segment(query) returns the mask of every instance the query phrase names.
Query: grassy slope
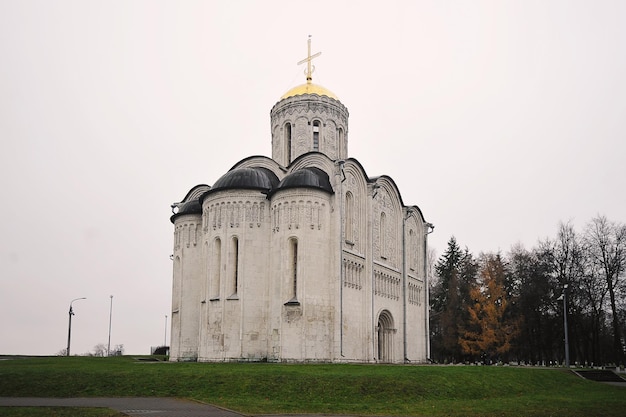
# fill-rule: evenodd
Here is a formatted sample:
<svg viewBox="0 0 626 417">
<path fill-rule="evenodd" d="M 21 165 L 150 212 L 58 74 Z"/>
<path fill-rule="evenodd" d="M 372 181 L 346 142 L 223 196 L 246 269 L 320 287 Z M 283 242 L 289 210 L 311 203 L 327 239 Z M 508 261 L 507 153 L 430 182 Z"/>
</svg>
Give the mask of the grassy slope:
<svg viewBox="0 0 626 417">
<path fill-rule="evenodd" d="M 135 361 L 130 358 L 73 358 L 34 358 L 0 361 L 0 396 L 163 396 L 192 398 L 248 413 L 264 414 L 281 413 L 325 413 L 348 414 L 482 416 L 626 416 L 626 389 L 582 380 L 569 372 L 547 369 L 510 368 L 506 367 L 339 365 L 241 364 L 153 363 Z"/>
</svg>

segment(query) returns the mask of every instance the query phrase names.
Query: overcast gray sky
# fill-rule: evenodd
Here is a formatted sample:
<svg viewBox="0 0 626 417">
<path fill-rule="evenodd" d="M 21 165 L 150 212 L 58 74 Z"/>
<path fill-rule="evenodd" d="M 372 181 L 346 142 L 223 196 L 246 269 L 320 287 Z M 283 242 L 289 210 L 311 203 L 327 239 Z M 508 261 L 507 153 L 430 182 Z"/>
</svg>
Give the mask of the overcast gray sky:
<svg viewBox="0 0 626 417">
<path fill-rule="evenodd" d="M 165 316 L 170 313 L 172 233 L 170 203 L 181 200 L 194 184 L 212 184 L 239 160 L 252 155 L 271 155 L 269 111 L 287 89 L 304 82 L 303 68 L 295 64 L 306 56 L 306 36 L 313 35 L 313 52 L 321 51 L 313 81 L 333 91 L 350 111 L 349 154 L 360 161 L 370 177 L 385 174 L 395 179 L 406 205 L 417 205 L 436 228 L 429 242 L 441 255 L 451 235 L 473 252 L 507 250 L 518 241 L 528 248 L 556 232 L 557 222 L 571 220 L 579 229 L 597 213 L 619 222 L 626 221 L 624 158 L 626 154 L 626 2 L 622 1 L 280 1 L 131 1 L 0 0 L 0 183 L 3 197 L 0 209 L 0 354 L 54 354 L 66 346 L 69 302 L 76 298 L 72 330 L 72 353 L 84 353 L 108 339 L 110 295 L 114 295 L 111 345 L 124 344 L 128 354 L 142 354 L 165 340 Z"/>
</svg>

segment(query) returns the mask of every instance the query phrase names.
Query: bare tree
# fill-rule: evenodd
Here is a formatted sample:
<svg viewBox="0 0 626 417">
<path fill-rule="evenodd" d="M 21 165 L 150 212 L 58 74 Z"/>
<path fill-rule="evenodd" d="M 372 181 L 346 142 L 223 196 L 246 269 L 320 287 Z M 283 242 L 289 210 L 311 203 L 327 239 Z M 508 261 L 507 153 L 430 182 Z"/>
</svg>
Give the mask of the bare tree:
<svg viewBox="0 0 626 417">
<path fill-rule="evenodd" d="M 560 222 L 557 237 L 553 244 L 553 265 L 559 284 L 563 285 L 578 281 L 583 274 L 584 269 L 583 250 L 580 239 L 571 222 L 564 223 Z"/>
<path fill-rule="evenodd" d="M 590 352 L 587 356 L 588 360 L 595 364 L 601 363 L 605 359 L 601 355 L 601 336 L 606 327 L 606 315 L 604 309 L 606 305 L 606 297 L 608 293 L 608 289 L 604 278 L 597 263 L 592 259 L 589 247 L 585 243 L 585 272 L 578 282 L 579 293 L 584 302 L 581 303 L 583 316 L 587 318 L 588 326 L 587 331 L 583 333 L 589 341 L 589 346 Z"/>
<path fill-rule="evenodd" d="M 514 282 L 514 295 L 516 299 L 512 306 L 512 314 L 521 318 L 519 339 L 514 347 L 519 359 L 534 364 L 546 363 L 554 359 L 553 349 L 559 325 L 556 319 L 556 312 L 554 308 L 554 290 L 557 286 L 555 278 L 552 273 L 551 252 L 545 252 L 539 249 L 528 251 L 520 245 L 513 246 L 507 259 Z M 544 250 L 549 249 L 549 245 L 544 243 Z"/>
<path fill-rule="evenodd" d="M 577 319 L 569 321 L 566 331 L 569 335 L 576 336 L 572 334 L 572 330 L 579 334 L 583 332 L 578 326 L 582 321 L 578 318 L 582 313 L 583 303 L 579 290 L 579 281 L 584 274 L 585 266 L 584 249 L 579 236 L 570 221 L 566 223 L 560 222 L 556 239 L 543 241 L 540 245 L 540 251 L 550 266 L 553 283 L 551 298 L 552 303 L 551 310 L 556 314 L 569 315 L 577 317 Z M 567 291 L 567 312 L 563 311 L 563 307 L 558 302 L 556 296 Z M 568 345 L 565 359 L 572 353 L 572 348 L 580 350 L 580 344 Z M 572 323 L 577 324 L 573 328 Z"/>
<path fill-rule="evenodd" d="M 124 345 L 122 344 L 117 344 L 112 350 L 108 352 L 108 356 L 120 356 L 124 354 Z"/>
<path fill-rule="evenodd" d="M 96 345 L 95 345 L 93 349 L 93 356 L 99 357 L 103 357 L 106 356 L 107 351 L 107 347 L 104 343 L 100 343 Z"/>
<path fill-rule="evenodd" d="M 616 362 L 623 363 L 624 355 L 624 350 L 622 343 L 619 319 L 620 317 L 616 299 L 616 292 L 623 285 L 620 281 L 623 277 L 623 273 L 626 267 L 626 226 L 609 220 L 604 216 L 599 215 L 590 221 L 585 230 L 585 238 L 591 255 L 605 279 L 609 297 L 612 316 L 613 340 L 614 355 Z"/>
</svg>

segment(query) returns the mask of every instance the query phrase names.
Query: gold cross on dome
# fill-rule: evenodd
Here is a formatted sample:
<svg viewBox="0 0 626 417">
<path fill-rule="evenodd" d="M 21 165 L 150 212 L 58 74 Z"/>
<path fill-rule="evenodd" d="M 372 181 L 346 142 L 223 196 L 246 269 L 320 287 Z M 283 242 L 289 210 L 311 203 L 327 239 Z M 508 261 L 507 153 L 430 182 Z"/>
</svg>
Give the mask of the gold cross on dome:
<svg viewBox="0 0 626 417">
<path fill-rule="evenodd" d="M 311 63 L 312 59 L 313 59 L 321 55 L 321 52 L 316 53 L 313 55 L 311 55 L 311 35 L 309 35 L 308 40 L 308 57 L 298 62 L 297 65 L 298 65 L 302 64 L 306 62 L 307 63 L 307 67 L 306 74 L 307 83 L 311 83 L 312 79 L 312 73 L 315 69 L 315 68 Z"/>
</svg>

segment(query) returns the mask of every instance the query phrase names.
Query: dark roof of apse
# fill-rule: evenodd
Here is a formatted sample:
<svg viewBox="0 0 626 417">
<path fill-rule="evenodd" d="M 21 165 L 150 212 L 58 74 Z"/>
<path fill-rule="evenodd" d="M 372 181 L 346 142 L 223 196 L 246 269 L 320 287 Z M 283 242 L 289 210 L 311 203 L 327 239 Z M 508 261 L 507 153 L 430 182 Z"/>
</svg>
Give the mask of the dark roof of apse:
<svg viewBox="0 0 626 417">
<path fill-rule="evenodd" d="M 316 167 L 306 167 L 293 172 L 285 177 L 280 182 L 276 188 L 272 193 L 281 190 L 292 188 L 313 188 L 320 189 L 327 192 L 332 193 L 334 192 L 330 183 L 329 177 L 326 172 Z"/>
<path fill-rule="evenodd" d="M 174 214 L 170 219 L 172 222 L 178 215 L 189 214 L 202 214 L 202 209 L 199 197 L 211 187 L 205 184 L 201 184 L 192 188 L 181 202 L 173 204 L 172 207 Z"/>
<path fill-rule="evenodd" d="M 330 183 L 327 173 L 320 169 L 315 167 L 308 167 L 300 169 L 291 173 L 279 181 L 277 177 L 271 170 L 261 167 L 254 167 L 252 168 L 238 168 L 230 171 L 217 180 L 213 186 L 205 195 L 221 190 L 236 189 L 255 189 L 268 194 L 272 194 L 280 190 L 295 188 L 316 188 L 330 193 L 334 192 Z"/>
<path fill-rule="evenodd" d="M 176 214 L 202 214 L 202 208 L 199 199 L 195 199 L 190 201 L 178 204 L 178 210 Z"/>
<path fill-rule="evenodd" d="M 206 194 L 219 190 L 234 189 L 257 189 L 263 191 L 268 192 L 277 186 L 279 182 L 278 177 L 269 169 L 261 167 L 255 167 L 251 168 L 240 168 L 229 171 L 216 181 L 212 188 Z"/>
<path fill-rule="evenodd" d="M 195 198 L 188 201 L 182 202 L 177 205 L 177 212 L 169 219 L 173 222 L 176 217 L 185 214 L 202 214 L 202 202 L 207 195 L 217 191 L 233 189 L 253 189 L 269 195 L 281 190 L 296 188 L 314 188 L 333 194 L 333 190 L 326 172 L 316 167 L 306 167 L 293 172 L 285 177 L 280 182 L 276 174 L 269 169 L 262 167 L 253 167 L 249 168 L 239 168 L 233 169 L 225 174 L 216 181 L 214 185 L 205 192 L 199 198 Z"/>
</svg>

